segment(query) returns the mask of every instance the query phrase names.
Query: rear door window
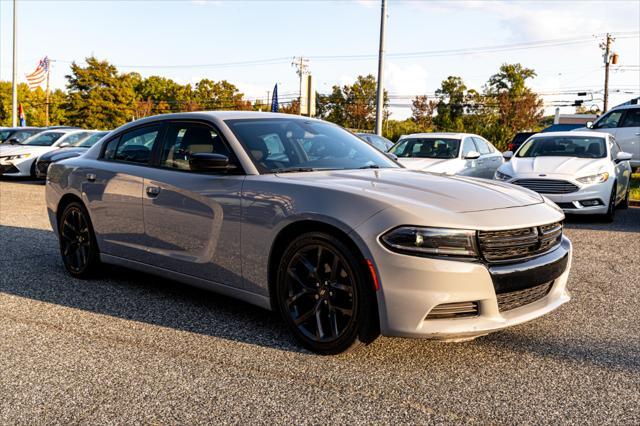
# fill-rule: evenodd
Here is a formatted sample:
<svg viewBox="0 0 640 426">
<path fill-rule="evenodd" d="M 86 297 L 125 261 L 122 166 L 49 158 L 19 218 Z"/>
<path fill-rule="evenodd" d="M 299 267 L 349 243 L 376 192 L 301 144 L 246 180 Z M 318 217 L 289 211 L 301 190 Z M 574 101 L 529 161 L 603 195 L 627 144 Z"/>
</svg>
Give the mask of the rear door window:
<svg viewBox="0 0 640 426">
<path fill-rule="evenodd" d="M 620 127 L 640 127 L 640 107 L 635 109 L 629 109 L 627 110 Z"/>
</svg>

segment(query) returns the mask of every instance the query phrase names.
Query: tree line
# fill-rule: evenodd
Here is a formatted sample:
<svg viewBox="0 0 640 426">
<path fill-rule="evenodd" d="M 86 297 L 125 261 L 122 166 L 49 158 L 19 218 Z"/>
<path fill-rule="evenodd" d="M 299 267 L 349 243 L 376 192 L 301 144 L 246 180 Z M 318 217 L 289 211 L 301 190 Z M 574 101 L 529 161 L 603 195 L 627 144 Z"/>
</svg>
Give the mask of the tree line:
<svg viewBox="0 0 640 426">
<path fill-rule="evenodd" d="M 73 63 L 67 79 L 66 91 L 56 89 L 50 93 L 50 125 L 70 125 L 99 129 L 113 129 L 134 119 L 165 113 L 204 110 L 268 110 L 269 106 L 258 100 L 251 102 L 231 82 L 203 79 L 194 84 L 179 84 L 171 79 L 160 76 L 143 77 L 136 72 L 120 73 L 114 65 L 90 56 L 84 66 Z M 389 113 L 389 95 L 385 91 L 383 135 L 395 141 L 402 134 L 439 131 L 466 132 L 479 134 L 491 141 L 500 149 L 505 149 L 507 144 L 518 131 L 539 129 L 543 123 L 543 103 L 541 98 L 526 85 L 536 75 L 534 71 L 519 64 L 504 64 L 487 82 L 480 91 L 467 87 L 461 77 L 451 76 L 443 81 L 433 97 L 417 96 L 411 102 L 412 116 L 405 120 L 393 120 Z M 376 78 L 372 75 L 358 76 L 354 83 L 341 86 L 335 84 L 329 94 L 317 94 L 317 116 L 345 127 L 362 131 L 373 130 L 375 123 L 376 93 Z M 18 86 L 18 98 L 24 107 L 27 123 L 34 126 L 45 126 L 46 93 L 40 88 L 31 91 L 25 83 Z M 11 119 L 11 85 L 7 82 L 0 82 L 0 126 L 9 126 Z M 280 112 L 298 113 L 298 101 L 281 103 Z"/>
</svg>

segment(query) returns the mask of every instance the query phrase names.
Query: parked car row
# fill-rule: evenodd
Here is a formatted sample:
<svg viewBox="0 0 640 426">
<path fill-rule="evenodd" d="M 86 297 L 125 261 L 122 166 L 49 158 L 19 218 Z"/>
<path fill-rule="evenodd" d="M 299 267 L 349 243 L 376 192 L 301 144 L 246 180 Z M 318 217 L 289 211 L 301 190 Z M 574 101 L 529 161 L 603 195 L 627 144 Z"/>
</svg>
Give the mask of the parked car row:
<svg viewBox="0 0 640 426">
<path fill-rule="evenodd" d="M 42 178 L 46 177 L 47 167 L 52 162 L 80 155 L 90 147 L 108 132 L 82 129 L 71 127 L 51 127 L 47 128 L 6 128 L 0 129 L 0 137 L 3 141 L 0 145 L 0 175 L 13 177 L 28 176 Z"/>
</svg>

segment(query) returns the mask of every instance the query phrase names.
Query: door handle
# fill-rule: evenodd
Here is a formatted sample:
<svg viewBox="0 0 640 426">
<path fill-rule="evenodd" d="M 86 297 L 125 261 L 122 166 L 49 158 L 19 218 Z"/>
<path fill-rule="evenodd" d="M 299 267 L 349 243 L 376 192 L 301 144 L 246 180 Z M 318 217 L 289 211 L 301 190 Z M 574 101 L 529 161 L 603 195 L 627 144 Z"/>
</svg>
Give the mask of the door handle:
<svg viewBox="0 0 640 426">
<path fill-rule="evenodd" d="M 96 175 L 92 173 L 87 173 L 86 176 L 87 181 L 91 182 L 95 182 L 96 178 Z"/>
<path fill-rule="evenodd" d="M 159 187 L 152 186 L 148 186 L 146 189 L 146 192 L 148 196 L 153 198 L 158 196 L 161 190 Z"/>
</svg>

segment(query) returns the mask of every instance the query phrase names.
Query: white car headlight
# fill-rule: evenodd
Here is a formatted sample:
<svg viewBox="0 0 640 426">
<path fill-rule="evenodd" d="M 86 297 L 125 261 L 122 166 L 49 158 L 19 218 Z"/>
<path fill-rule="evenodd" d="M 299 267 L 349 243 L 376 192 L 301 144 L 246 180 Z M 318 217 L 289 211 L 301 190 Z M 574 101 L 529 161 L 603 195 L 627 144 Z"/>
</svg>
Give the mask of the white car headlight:
<svg viewBox="0 0 640 426">
<path fill-rule="evenodd" d="M 29 153 L 24 153 L 26 154 L 12 155 L 0 157 L 0 159 L 8 161 L 11 160 L 21 159 L 30 157 L 32 155 Z"/>
<path fill-rule="evenodd" d="M 496 176 L 494 176 L 496 180 L 505 181 L 512 179 L 512 176 L 508 175 L 497 170 L 496 169 L 495 175 Z"/>
<path fill-rule="evenodd" d="M 575 179 L 579 182 L 585 184 L 602 183 L 607 181 L 609 176 L 609 173 L 605 172 L 594 175 L 592 175 L 579 178 Z"/>
<path fill-rule="evenodd" d="M 478 253 L 476 242 L 476 231 L 470 230 L 403 226 L 390 231 L 383 235 L 381 239 L 385 246 L 391 250 L 397 252 L 419 256 L 449 256 L 473 258 L 478 258 Z"/>
</svg>

